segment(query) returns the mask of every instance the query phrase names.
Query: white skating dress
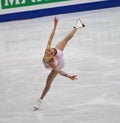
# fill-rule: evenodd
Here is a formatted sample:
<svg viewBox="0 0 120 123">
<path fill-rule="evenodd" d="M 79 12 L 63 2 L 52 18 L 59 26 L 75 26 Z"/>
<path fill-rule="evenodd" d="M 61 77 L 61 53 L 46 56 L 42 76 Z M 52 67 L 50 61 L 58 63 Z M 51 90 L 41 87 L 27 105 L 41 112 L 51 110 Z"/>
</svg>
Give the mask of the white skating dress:
<svg viewBox="0 0 120 123">
<path fill-rule="evenodd" d="M 55 56 L 54 55 L 55 62 L 57 65 L 59 69 L 61 69 L 65 66 L 64 65 L 63 53 L 64 52 L 58 49 L 56 49 L 57 52 Z M 45 62 L 43 59 L 43 63 L 46 68 L 52 68 L 50 66 L 50 62 Z"/>
</svg>

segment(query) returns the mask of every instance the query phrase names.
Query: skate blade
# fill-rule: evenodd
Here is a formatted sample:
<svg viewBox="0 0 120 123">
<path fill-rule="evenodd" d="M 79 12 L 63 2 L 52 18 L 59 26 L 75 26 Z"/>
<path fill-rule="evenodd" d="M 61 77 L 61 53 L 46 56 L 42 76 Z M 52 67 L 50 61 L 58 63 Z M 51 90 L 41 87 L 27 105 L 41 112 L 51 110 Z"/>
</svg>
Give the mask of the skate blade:
<svg viewBox="0 0 120 123">
<path fill-rule="evenodd" d="M 80 18 L 79 19 L 79 20 L 82 25 L 82 27 L 85 27 L 86 26 L 85 22 L 84 24 Z"/>
<path fill-rule="evenodd" d="M 34 106 L 33 111 L 39 110 L 38 109 L 40 108 L 35 108 Z"/>
</svg>

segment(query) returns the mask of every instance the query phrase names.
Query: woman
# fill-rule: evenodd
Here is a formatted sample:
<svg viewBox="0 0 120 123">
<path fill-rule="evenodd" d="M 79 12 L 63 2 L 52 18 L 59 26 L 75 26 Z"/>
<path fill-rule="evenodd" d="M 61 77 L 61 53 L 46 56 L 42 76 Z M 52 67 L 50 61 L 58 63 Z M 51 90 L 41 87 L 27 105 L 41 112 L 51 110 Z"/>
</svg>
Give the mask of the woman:
<svg viewBox="0 0 120 123">
<path fill-rule="evenodd" d="M 54 79 L 57 75 L 58 74 L 59 74 L 68 78 L 72 80 L 77 80 L 77 75 L 70 75 L 61 70 L 64 67 L 63 52 L 64 49 L 69 40 L 73 37 L 78 28 L 81 28 L 86 26 L 80 21 L 82 20 L 78 19 L 77 22 L 76 26 L 74 26 L 70 33 L 62 40 L 57 44 L 55 48 L 52 48 L 51 46 L 52 42 L 56 29 L 58 22 L 58 18 L 55 17 L 54 20 L 54 26 L 50 36 L 48 40 L 48 41 L 45 51 L 43 59 L 43 63 L 46 68 L 51 68 L 51 71 L 47 78 L 46 84 L 41 96 L 40 97 L 37 101 L 34 107 L 33 106 L 34 110 L 40 109 L 39 108 L 40 104 L 42 100 L 46 95 Z"/>
</svg>

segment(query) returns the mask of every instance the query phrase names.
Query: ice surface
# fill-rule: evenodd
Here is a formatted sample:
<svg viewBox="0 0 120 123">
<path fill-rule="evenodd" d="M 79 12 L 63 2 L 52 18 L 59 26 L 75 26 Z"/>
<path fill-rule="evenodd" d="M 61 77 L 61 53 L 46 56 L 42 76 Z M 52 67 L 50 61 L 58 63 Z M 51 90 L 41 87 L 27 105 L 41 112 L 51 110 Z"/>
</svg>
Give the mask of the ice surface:
<svg viewBox="0 0 120 123">
<path fill-rule="evenodd" d="M 57 15 L 60 19 L 57 31 L 54 39 L 53 46 L 65 36 L 70 30 L 74 25 L 76 18 L 80 17 L 84 20 L 87 25 L 83 30 L 78 30 L 73 39 L 69 43 L 66 48 L 64 52 L 65 61 L 66 63 L 64 71 L 73 74 L 77 74 L 79 79 L 78 81 L 72 81 L 59 75 L 54 81 L 50 91 L 44 100 L 41 106 L 40 110 L 35 112 L 31 110 L 36 100 L 40 95 L 45 84 L 46 78 L 49 72 L 49 71 L 44 68 L 41 60 L 43 55 L 45 46 L 53 25 L 53 20 L 54 16 L 21 21 L 16 21 L 5 23 L 0 23 L 0 123 L 120 123 L 120 16 L 119 14 L 120 8 L 111 8 L 109 9 L 105 9 L 94 11 L 85 12 L 81 12 L 69 14 Z"/>
</svg>

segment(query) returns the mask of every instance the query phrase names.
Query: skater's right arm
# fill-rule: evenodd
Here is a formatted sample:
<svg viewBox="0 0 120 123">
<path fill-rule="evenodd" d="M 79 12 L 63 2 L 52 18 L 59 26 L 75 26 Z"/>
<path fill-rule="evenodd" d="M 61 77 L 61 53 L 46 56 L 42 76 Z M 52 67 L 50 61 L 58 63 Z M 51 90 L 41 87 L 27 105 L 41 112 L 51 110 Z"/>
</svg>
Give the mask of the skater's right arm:
<svg viewBox="0 0 120 123">
<path fill-rule="evenodd" d="M 58 18 L 55 17 L 54 20 L 54 26 L 50 35 L 48 41 L 47 45 L 46 50 L 50 48 L 51 48 L 52 41 L 55 34 L 56 29 L 58 22 Z"/>
</svg>

